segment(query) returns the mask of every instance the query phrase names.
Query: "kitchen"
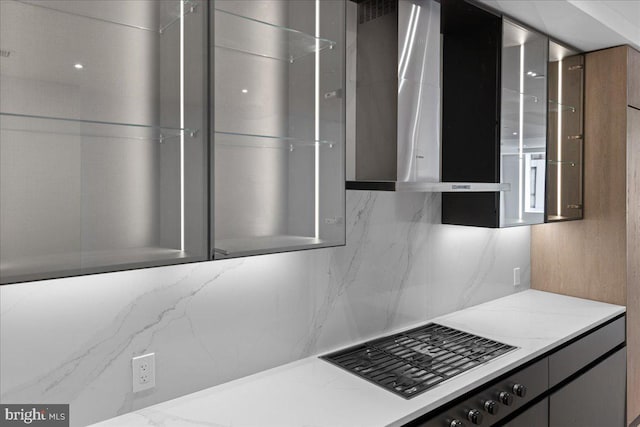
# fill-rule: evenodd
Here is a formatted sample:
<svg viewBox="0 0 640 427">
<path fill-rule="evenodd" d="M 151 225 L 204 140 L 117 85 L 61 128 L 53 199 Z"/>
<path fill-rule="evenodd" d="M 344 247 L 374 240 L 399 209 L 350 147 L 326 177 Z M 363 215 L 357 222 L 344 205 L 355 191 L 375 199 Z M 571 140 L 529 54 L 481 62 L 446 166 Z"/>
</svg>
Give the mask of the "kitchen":
<svg viewBox="0 0 640 427">
<path fill-rule="evenodd" d="M 212 406 L 199 402 L 214 418 L 209 420 L 195 416 L 202 424 L 208 423 L 243 425 L 242 418 L 232 418 L 254 413 L 257 418 L 245 423 L 249 425 L 285 425 L 278 416 L 286 409 L 291 413 L 290 425 L 314 424 L 314 420 L 307 420 L 293 410 L 294 401 L 281 400 L 277 402 L 248 400 L 252 393 L 265 399 L 270 395 L 277 397 L 286 392 L 279 387 L 257 382 L 256 391 L 244 390 L 238 385 L 252 380 L 248 375 L 257 374 L 259 379 L 268 377 L 268 369 L 285 370 L 288 363 L 299 363 L 365 341 L 407 329 L 485 302 L 498 304 L 502 297 L 524 298 L 530 288 L 579 296 L 624 305 L 631 311 L 632 304 L 622 302 L 620 293 L 613 296 L 596 293 L 608 289 L 619 288 L 619 280 L 600 287 L 595 279 L 582 288 L 579 284 L 600 274 L 610 273 L 606 262 L 595 270 L 584 260 L 591 260 L 588 253 L 580 253 L 581 258 L 571 261 L 572 250 L 566 255 L 557 255 L 562 251 L 540 250 L 552 243 L 565 244 L 578 236 L 590 242 L 581 227 L 598 228 L 604 226 L 589 220 L 596 207 L 607 213 L 606 202 L 589 201 L 590 190 L 595 187 L 599 191 L 608 184 L 601 174 L 618 169 L 589 166 L 589 150 L 585 150 L 585 206 L 584 219 L 572 222 L 495 229 L 442 224 L 442 195 L 437 191 L 419 192 L 364 190 L 349 190 L 335 193 L 337 197 L 327 202 L 331 215 L 324 215 L 320 231 L 327 234 L 332 246 L 346 241 L 346 245 L 305 251 L 256 255 L 268 251 L 254 240 L 238 251 L 246 256 L 225 260 L 233 243 L 245 244 L 218 234 L 210 238 L 218 250 L 215 262 L 202 262 L 55 279 L 3 285 L 0 289 L 1 316 L 0 367 L 1 388 L 0 403 L 70 404 L 71 425 L 84 425 L 100 421 L 205 389 L 219 385 L 228 388 L 238 387 L 243 398 L 238 398 L 235 407 L 226 402 L 228 414 L 213 401 Z M 9 84 L 2 80 L 1 112 L 27 113 L 33 104 L 46 111 L 37 115 L 51 117 L 90 117 L 97 122 L 103 114 L 113 122 L 146 123 L 149 116 L 176 116 L 171 99 L 165 111 L 145 111 L 127 97 L 148 96 L 148 76 L 154 73 L 143 55 L 135 55 L 136 49 L 147 50 L 150 42 L 145 39 L 130 48 L 134 54 L 120 62 L 108 56 L 114 75 L 120 76 L 129 71 L 131 75 L 113 95 L 115 99 L 124 96 L 126 109 L 93 112 L 91 79 L 100 79 L 101 86 L 114 87 L 111 75 L 93 74 L 96 66 L 72 55 L 55 60 L 69 65 L 69 70 L 55 70 L 62 79 L 69 74 L 83 83 L 71 91 L 63 85 L 48 89 L 37 87 L 33 89 L 24 84 Z M 316 380 L 321 383 L 345 382 L 356 387 L 355 396 L 367 396 L 371 393 L 380 400 L 378 405 L 354 401 L 354 410 L 349 410 L 347 400 L 332 401 L 334 406 L 314 406 L 320 399 L 312 394 L 305 396 L 296 388 L 292 394 L 308 402 L 309 407 L 301 406 L 303 413 L 313 410 L 331 417 L 330 426 L 342 418 L 342 425 L 359 425 L 350 413 L 370 412 L 381 417 L 380 425 L 390 424 L 394 414 L 417 415 L 417 401 L 428 397 L 430 391 L 408 401 L 321 360 L 311 365 L 322 371 Z M 284 195 L 276 192 L 251 193 L 250 189 L 239 187 L 241 179 L 233 174 L 240 169 L 232 157 L 217 168 L 213 193 L 222 199 L 211 209 L 230 208 L 217 213 L 212 232 L 219 229 L 232 232 L 250 227 L 252 218 L 247 212 L 263 212 L 266 217 L 259 227 L 280 227 L 282 219 L 276 200 Z M 566 2 L 558 2 L 554 9 L 545 10 L 551 16 L 561 10 L 571 14 L 578 23 L 591 29 L 596 47 L 579 47 L 585 51 L 626 44 L 640 44 L 626 25 L 618 25 L 598 23 L 589 13 Z M 155 184 L 150 181 L 140 183 L 132 198 L 122 198 L 124 212 L 107 210 L 112 215 L 137 214 L 135 218 L 128 218 L 124 228 L 134 235 L 144 228 L 145 216 L 149 214 L 146 204 L 162 207 L 164 202 L 170 204 L 176 190 L 166 186 L 169 200 L 147 200 L 144 189 Z M 95 237 L 96 242 L 128 236 L 107 236 L 109 218 L 99 216 L 105 211 L 104 204 L 91 200 L 83 205 L 83 210 L 64 230 L 72 241 L 78 221 L 83 223 L 82 234 Z M 287 123 L 277 123 L 277 128 L 265 133 L 296 132 L 295 125 L 304 128 L 301 132 L 321 132 L 321 137 L 311 139 L 340 141 L 341 135 L 324 136 L 334 128 L 313 129 L 314 120 L 304 121 L 308 116 L 313 117 L 316 99 L 304 99 L 304 104 L 295 106 L 300 113 Z M 155 76 L 152 84 L 175 79 L 175 75 L 187 73 L 191 78 L 184 80 L 185 96 L 194 96 L 193 105 L 206 102 L 193 95 L 204 76 L 197 73 L 203 65 L 190 49 L 183 49 L 183 55 L 193 55 L 190 69 L 180 70 L 175 65 L 164 64 L 168 73 Z M 183 227 L 184 245 L 197 247 L 206 246 L 207 233 L 201 231 L 207 220 L 204 206 L 199 205 L 191 211 L 187 210 L 182 216 L 189 219 L 175 228 Z M 132 357 L 155 353 L 155 388 L 136 392 L 132 388 Z M 126 173 L 134 173 L 142 164 L 138 163 L 126 169 L 123 165 L 115 177 L 114 187 L 101 188 L 100 174 L 92 175 L 89 171 L 83 184 L 94 190 L 88 197 L 100 198 L 100 188 L 109 198 L 127 183 Z M 68 22 L 86 21 L 83 17 L 35 7 L 28 4 L 3 0 L 2 7 L 35 8 L 28 13 L 40 13 L 43 20 L 57 18 L 55 29 L 70 28 Z M 188 192 L 181 194 L 188 200 L 203 199 L 204 167 L 191 167 L 183 170 Z M 355 126 L 348 126 L 355 113 L 354 69 L 346 65 L 350 83 L 346 85 L 346 141 L 355 140 Z M 237 110 L 216 108 L 229 127 L 218 129 L 211 139 L 219 142 L 222 147 L 232 144 L 237 135 L 230 135 L 237 120 Z M 481 369 L 463 374 L 431 389 L 436 393 L 438 389 L 462 396 L 462 389 L 479 380 Z M 203 155 L 196 149 L 204 144 L 204 132 L 181 132 L 178 139 L 185 139 L 185 158 L 192 165 L 202 165 L 196 161 Z M 257 88 L 241 84 L 215 83 L 213 99 L 233 103 L 232 94 L 224 92 L 226 87 L 237 96 L 251 96 Z M 26 232 L 32 232 L 38 223 L 50 235 L 57 232 L 50 228 L 47 210 L 14 213 L 26 221 Z M 195 29 L 185 37 L 202 38 L 203 28 L 186 19 L 198 19 L 204 23 L 203 4 L 177 2 L 189 12 L 183 21 Z M 539 22 L 530 22 L 531 27 L 550 33 L 559 40 L 577 45 L 585 36 L 570 27 L 565 35 L 550 24 L 543 28 Z M 620 314 L 618 308 L 598 306 L 588 311 L 589 303 L 571 300 L 576 303 L 576 319 L 583 313 L 595 313 L 599 323 L 605 323 L 605 318 Z M 585 328 L 578 320 L 574 323 L 567 319 L 565 329 L 559 326 L 550 329 L 565 333 L 565 338 L 556 337 L 536 348 L 539 356 L 554 342 L 564 341 L 569 334 L 576 338 Z M 609 225 L 617 230 L 612 243 L 600 235 L 594 239 L 608 249 L 594 248 L 597 254 L 610 254 L 611 258 L 620 259 L 615 242 L 621 242 L 619 219 Z M 344 180 L 339 170 L 318 170 L 323 188 L 335 189 Z M 341 94 L 327 91 L 321 105 L 323 114 L 340 113 Z M 328 44 L 319 54 L 335 55 L 335 63 L 323 60 L 321 66 L 344 67 L 339 57 L 343 45 L 339 41 L 334 45 Z M 195 114 L 185 114 L 182 123 L 163 127 L 207 129 Z M 283 80 L 254 75 L 267 90 L 282 90 Z M 1 64 L 10 68 L 11 55 L 18 62 L 22 50 L 2 43 L 1 49 L 11 51 L 9 56 L 0 58 Z M 484 365 L 483 369 L 505 362 L 493 371 L 494 378 L 511 363 L 516 363 L 506 355 Z M 164 45 L 151 45 L 160 52 L 160 60 L 175 60 L 175 46 Z M 571 311 L 569 300 L 540 300 L 552 310 Z M 327 144 L 318 148 L 331 157 L 327 161 L 340 162 L 341 144 L 331 147 Z M 274 156 L 268 163 L 260 164 L 262 156 L 252 160 L 254 169 L 259 172 L 282 162 L 282 157 Z M 514 311 L 514 320 L 504 319 L 505 324 L 514 323 L 521 316 L 525 318 L 527 302 L 513 300 L 512 304 L 522 308 Z M 281 115 L 291 114 L 268 92 L 260 101 L 279 109 Z M 255 206 L 240 206 L 233 194 L 244 192 L 255 198 Z M 597 129 L 597 120 L 590 116 L 588 95 L 585 100 L 585 132 L 588 136 L 590 123 Z M 254 19 L 269 20 L 264 10 L 252 2 L 244 13 L 255 13 Z M 110 161 L 117 162 L 118 155 L 97 151 L 81 161 L 96 162 L 104 155 L 111 155 Z M 55 7 L 81 15 L 91 15 L 92 10 L 76 10 L 64 2 L 56 2 Z M 304 72 L 313 75 L 313 68 L 303 61 L 314 59 L 316 52 L 290 66 L 306 67 Z M 27 82 L 44 80 L 32 68 L 24 67 Z M 509 16 L 523 20 L 529 15 L 519 16 L 517 7 L 501 4 Z M 103 134 L 105 124 L 85 123 L 91 134 Z M 1 25 L 3 40 L 9 40 L 3 33 L 12 27 L 3 8 Z M 55 155 L 48 147 L 46 154 L 69 169 L 75 164 Z M 160 409 L 157 413 L 160 420 L 179 422 L 180 415 L 163 414 Z M 167 36 L 181 26 L 166 20 L 162 27 Z M 233 23 L 234 17 L 228 14 L 215 16 L 221 25 Z M 15 127 L 23 124 L 9 121 L 23 119 L 2 117 L 2 127 Z M 128 418 L 130 425 L 153 425 L 153 420 L 141 422 L 144 418 Z M 637 425 L 638 406 L 634 412 L 627 415 L 627 425 Z M 285 152 L 304 155 L 304 147 L 291 145 Z M 314 22 L 300 18 L 308 33 L 314 33 Z M 218 2 L 215 8 L 233 10 L 234 2 Z M 525 348 L 524 333 L 519 338 L 516 330 L 514 345 Z M 347 20 L 355 14 L 355 4 L 347 1 Z M 353 33 L 346 32 L 344 45 L 353 47 Z M 553 289 L 554 283 L 547 283 L 544 275 L 558 278 L 557 286 L 564 287 Z M 196 54 L 206 44 L 202 39 L 194 40 Z M 155 229 L 162 229 L 162 217 L 146 233 L 153 234 Z M 5 162 L 10 157 L 3 151 L 2 172 L 11 169 Z M 103 49 L 111 40 L 89 40 Z M 309 83 L 296 81 L 290 91 L 300 87 L 309 88 Z M 73 93 L 74 99 L 69 100 L 68 105 L 59 105 L 68 93 Z M 259 113 L 252 124 L 257 128 L 263 126 Z M 563 229 L 570 233 L 566 240 L 556 238 Z M 97 218 L 84 223 L 80 216 L 91 214 Z M 598 170 L 600 175 L 590 181 L 589 171 Z M 86 26 L 108 25 L 94 19 Z M 347 179 L 352 172 L 347 151 Z M 67 205 L 78 204 L 78 199 L 62 200 Z M 39 64 L 37 56 L 28 60 L 27 65 Z M 174 147 L 168 139 L 162 148 L 170 150 Z M 580 276 L 580 281 L 571 280 L 564 274 Z M 284 251 L 289 243 L 284 244 L 271 252 Z M 24 45 L 24 49 L 38 49 L 37 44 Z M 615 114 L 609 107 L 602 112 L 604 122 L 606 113 Z M 217 74 L 229 80 L 232 76 L 221 71 Z M 168 174 L 176 177 L 177 171 L 169 167 Z M 58 132 L 70 132 L 65 123 Z M 250 129 L 243 133 L 254 135 L 261 133 Z M 460 385 L 454 392 L 449 388 L 452 383 Z M 611 205 L 610 210 L 619 213 L 618 205 Z M 477 333 L 486 335 L 492 331 L 479 329 Z M 50 128 L 52 123 L 47 123 L 38 131 Z M 133 155 L 147 158 L 145 151 Z M 552 268 L 560 262 L 567 268 Z M 119 263 L 118 257 L 110 259 L 114 265 Z M 628 348 L 633 348 L 630 341 L 633 337 L 628 335 Z M 226 395 L 221 391 L 221 395 L 233 400 L 233 394 Z M 422 403 L 423 410 L 434 403 Z M 115 39 L 114 43 L 124 44 L 123 39 Z M 175 211 L 166 208 L 169 218 Z M 632 401 L 627 401 L 627 408 L 630 413 Z M 54 7 L 51 2 L 43 2 L 46 7 Z M 329 77 L 337 75 L 330 70 L 326 73 Z M 91 227 L 104 228 L 94 233 Z M 81 191 L 74 188 L 69 192 L 75 194 Z M 153 169 L 154 165 L 144 164 L 145 168 Z M 41 32 L 52 30 L 44 25 Z M 616 271 L 626 267 L 616 264 Z M 43 276 L 32 279 L 46 279 L 46 270 Z M 632 324 L 629 311 L 627 325 Z M 171 51 L 163 57 L 163 49 Z M 287 176 L 279 176 L 280 180 L 288 180 Z M 303 215 L 313 218 L 314 212 Z M 424 156 L 433 163 L 434 157 Z M 610 58 L 604 58 L 605 63 L 610 64 Z M 290 67 L 279 63 L 275 67 Z M 347 197 L 342 209 L 342 197 Z M 347 213 L 341 219 L 340 210 Z M 330 230 L 342 230 L 332 235 Z M 277 417 L 269 420 L 265 414 Z M 132 74 L 131 69 L 143 71 Z M 23 236 L 12 239 L 20 242 Z M 396 413 L 390 406 L 399 407 Z M 142 207 L 135 204 L 142 199 Z M 128 253 L 126 258 L 138 256 Z M 334 116 L 327 121 L 338 120 Z M 534 357 L 531 352 L 525 357 Z M 545 16 L 541 8 L 538 13 Z M 51 47 L 45 44 L 42 49 Z"/>
</svg>

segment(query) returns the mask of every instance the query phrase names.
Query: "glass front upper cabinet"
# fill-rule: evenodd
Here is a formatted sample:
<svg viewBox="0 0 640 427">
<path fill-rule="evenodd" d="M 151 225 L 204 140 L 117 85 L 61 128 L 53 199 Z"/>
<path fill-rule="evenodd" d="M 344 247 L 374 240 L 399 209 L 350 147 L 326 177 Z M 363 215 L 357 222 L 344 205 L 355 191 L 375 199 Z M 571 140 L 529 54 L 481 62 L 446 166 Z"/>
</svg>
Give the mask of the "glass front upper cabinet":
<svg viewBox="0 0 640 427">
<path fill-rule="evenodd" d="M 501 181 L 511 183 L 511 191 L 505 192 L 501 204 L 501 216 L 502 226 L 507 226 L 579 219 L 583 218 L 583 105 L 584 55 L 570 48 L 550 40 L 544 35 L 525 28 L 505 18 L 503 26 L 502 74 Z"/>
<path fill-rule="evenodd" d="M 0 2 L 0 84 L 2 91 L 0 106 L 0 284 L 202 260 L 208 259 L 207 222 L 207 98 L 205 89 L 207 2 L 200 0 L 105 0 L 83 1 L 36 0 Z"/>
<path fill-rule="evenodd" d="M 549 51 L 548 77 L 549 87 L 548 139 L 547 154 L 548 161 L 547 180 L 546 222 L 573 220 L 583 218 L 583 143 L 584 116 L 583 112 L 584 86 L 584 55 L 572 49 L 555 42 L 551 41 Z"/>
<path fill-rule="evenodd" d="M 240 1 L 218 0 L 212 2 L 214 19 L 211 44 L 214 48 L 212 61 L 214 106 L 212 123 L 213 165 L 212 253 L 215 259 L 338 245 L 345 243 L 344 141 L 345 137 L 345 42 L 345 4 L 343 0 Z"/>
<path fill-rule="evenodd" d="M 0 1 L 0 86 L 0 280 L 1 284 L 344 244 L 345 240 L 344 160 L 345 110 L 345 0 L 233 1 L 171 0 L 19 1 Z"/>
<path fill-rule="evenodd" d="M 500 227 L 544 223 L 545 198 L 547 115 L 548 102 L 547 91 L 547 75 L 548 37 L 503 18 L 502 73 L 500 149 L 501 161 L 501 182 L 510 184 L 512 189 L 503 193 L 500 205 Z"/>
</svg>

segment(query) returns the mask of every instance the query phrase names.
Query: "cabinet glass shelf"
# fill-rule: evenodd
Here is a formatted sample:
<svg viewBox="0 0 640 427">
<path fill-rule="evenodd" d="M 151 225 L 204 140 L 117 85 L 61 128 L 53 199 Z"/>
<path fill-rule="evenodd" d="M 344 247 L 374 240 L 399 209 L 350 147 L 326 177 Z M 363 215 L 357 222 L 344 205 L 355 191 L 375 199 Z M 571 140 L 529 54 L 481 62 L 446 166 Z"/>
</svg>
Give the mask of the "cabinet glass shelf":
<svg viewBox="0 0 640 427">
<path fill-rule="evenodd" d="M 39 0 L 10 0 L 16 3 L 39 8 L 53 12 L 103 23 L 145 31 L 162 34 L 177 22 L 185 15 L 195 12 L 198 5 L 197 0 L 164 0 L 162 3 L 162 15 L 158 27 L 151 27 L 134 23 L 121 22 L 114 20 L 69 10 L 65 10 L 51 6 L 51 2 Z"/>
<path fill-rule="evenodd" d="M 576 220 L 575 216 L 570 216 L 552 215 L 548 215 L 548 221 L 561 221 Z M 568 205 L 567 209 L 581 210 L 581 208 L 575 207 L 569 207 Z"/>
<path fill-rule="evenodd" d="M 229 257 L 248 256 L 252 255 L 287 251 L 314 248 L 330 245 L 330 243 L 313 237 L 290 235 L 270 235 L 272 236 L 250 237 L 242 238 L 242 237 L 222 239 L 216 239 L 216 248 L 213 249 L 215 259 L 223 259 Z"/>
<path fill-rule="evenodd" d="M 549 100 L 549 111 L 552 112 L 558 112 L 558 111 L 574 113 L 576 112 L 576 107 L 570 105 L 562 104 L 561 104 L 554 100 Z"/>
<path fill-rule="evenodd" d="M 574 167 L 580 164 L 580 162 L 574 161 L 568 161 L 570 160 L 563 161 L 553 160 L 549 160 L 547 161 L 549 165 L 568 165 L 572 167 Z"/>
<path fill-rule="evenodd" d="M 511 89 L 507 88 L 503 88 L 503 95 L 506 99 L 504 101 L 510 101 L 515 103 L 519 102 L 519 95 L 523 94 L 523 99 L 525 103 L 537 103 L 541 101 L 541 97 L 527 93 L 522 93 L 516 90 Z M 575 113 L 576 111 L 576 107 L 569 105 L 561 104 L 554 100 L 550 99 L 548 100 L 549 108 L 549 112 L 555 112 L 559 111 Z"/>
<path fill-rule="evenodd" d="M 522 94 L 525 102 L 532 103 L 538 103 L 541 97 L 526 93 L 522 93 L 517 90 L 512 89 L 503 87 L 503 97 L 507 97 L 507 101 L 519 102 L 519 96 Z"/>
<path fill-rule="evenodd" d="M 297 30 L 276 25 L 236 14 L 231 12 L 215 8 L 215 44 L 216 48 L 226 49 L 256 56 L 292 63 L 307 55 L 327 49 L 331 49 L 335 46 L 335 42 L 330 40 L 313 36 Z"/>
<path fill-rule="evenodd" d="M 337 144 L 333 141 L 319 140 L 310 140 L 291 137 L 261 135 L 238 133 L 233 132 L 215 131 L 216 141 L 216 145 L 233 146 L 238 146 L 273 149 L 287 149 L 292 150 L 298 147 L 314 147 L 316 146 L 332 148 Z"/>
<path fill-rule="evenodd" d="M 193 137 L 198 134 L 198 130 L 165 127 L 150 125 L 109 122 L 63 118 L 0 112 L 0 131 L 7 132 L 22 132 L 67 135 L 83 137 L 134 140 L 146 140 L 162 142 L 170 140 L 178 140 L 181 135 Z"/>
</svg>

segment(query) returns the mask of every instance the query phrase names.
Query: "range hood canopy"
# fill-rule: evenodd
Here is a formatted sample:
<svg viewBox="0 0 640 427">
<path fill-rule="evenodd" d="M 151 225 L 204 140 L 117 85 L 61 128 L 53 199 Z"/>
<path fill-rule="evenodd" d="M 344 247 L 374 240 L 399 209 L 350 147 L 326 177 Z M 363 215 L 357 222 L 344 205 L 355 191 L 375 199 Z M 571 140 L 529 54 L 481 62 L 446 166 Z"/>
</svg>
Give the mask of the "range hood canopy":
<svg viewBox="0 0 640 427">
<path fill-rule="evenodd" d="M 347 189 L 424 192 L 479 192 L 508 191 L 511 185 L 500 183 L 455 182 L 441 182 L 440 165 L 441 58 L 440 3 L 434 0 L 359 0 L 349 3 L 347 34 L 351 36 L 347 57 L 347 65 L 351 87 L 346 90 L 355 98 L 355 108 L 349 112 L 348 120 L 356 123 L 355 134 L 347 136 Z"/>
</svg>

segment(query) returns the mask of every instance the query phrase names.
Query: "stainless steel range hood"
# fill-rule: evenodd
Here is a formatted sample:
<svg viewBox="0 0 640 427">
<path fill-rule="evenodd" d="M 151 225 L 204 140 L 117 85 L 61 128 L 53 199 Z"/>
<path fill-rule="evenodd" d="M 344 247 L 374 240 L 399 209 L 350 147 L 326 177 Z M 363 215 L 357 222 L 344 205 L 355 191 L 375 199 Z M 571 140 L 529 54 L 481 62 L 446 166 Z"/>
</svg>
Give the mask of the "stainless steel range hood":
<svg viewBox="0 0 640 427">
<path fill-rule="evenodd" d="M 347 33 L 351 38 L 347 55 L 347 66 L 351 90 L 347 89 L 347 95 L 355 98 L 355 106 L 351 105 L 348 121 L 355 122 L 355 134 L 347 135 L 347 189 L 421 192 L 502 191 L 511 189 L 509 184 L 493 183 L 453 183 L 440 181 L 440 66 L 441 60 L 440 3 L 433 0 L 357 0 L 349 3 Z M 460 125 L 465 126 L 462 117 Z"/>
</svg>

